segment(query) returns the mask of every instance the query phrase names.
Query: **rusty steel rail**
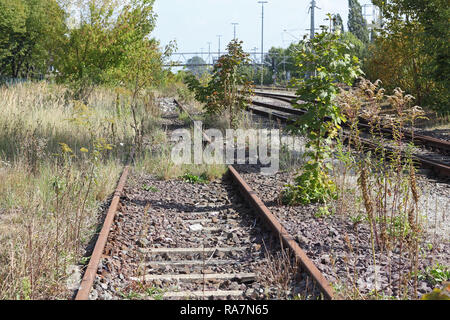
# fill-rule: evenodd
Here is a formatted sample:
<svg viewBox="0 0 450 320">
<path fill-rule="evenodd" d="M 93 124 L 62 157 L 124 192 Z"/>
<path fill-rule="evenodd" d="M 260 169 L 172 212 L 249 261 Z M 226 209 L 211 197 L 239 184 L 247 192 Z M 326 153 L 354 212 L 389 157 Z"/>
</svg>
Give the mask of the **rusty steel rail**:
<svg viewBox="0 0 450 320">
<path fill-rule="evenodd" d="M 281 238 L 284 245 L 288 247 L 294 255 L 297 263 L 301 266 L 303 271 L 307 272 L 314 280 L 317 284 L 320 290 L 326 299 L 331 300 L 335 299 L 334 291 L 329 283 L 318 269 L 301 248 L 296 241 L 281 224 L 260 199 L 234 168 L 233 166 L 229 165 L 228 167 L 230 175 L 238 185 L 243 195 L 266 223 L 269 225 L 273 232 Z"/>
<path fill-rule="evenodd" d="M 281 94 L 277 93 L 259 92 L 254 92 L 255 95 L 265 97 L 271 98 L 287 102 L 291 102 L 294 99 L 299 99 L 299 97 L 295 95 L 291 94 Z"/>
<path fill-rule="evenodd" d="M 296 261 L 314 280 L 317 284 L 320 290 L 326 299 L 335 299 L 333 290 L 328 282 L 313 263 L 299 246 L 290 234 L 286 230 L 258 197 L 232 166 L 229 166 L 229 171 L 232 176 L 234 181 L 239 185 L 241 191 L 255 209 L 268 224 L 274 233 L 278 235 L 295 256 Z M 101 230 L 97 239 L 94 249 L 75 298 L 75 300 L 88 300 L 91 289 L 95 280 L 99 263 L 102 257 L 109 233 L 113 223 L 119 202 L 127 179 L 129 174 L 129 165 L 126 165 L 119 180 Z M 174 98 L 174 103 L 183 111 L 187 113 L 190 119 L 194 120 L 184 107 Z M 207 141 L 210 141 L 209 137 L 202 131 L 203 135 Z"/>
<path fill-rule="evenodd" d="M 129 165 L 125 166 L 115 191 L 104 222 L 95 245 L 93 252 L 77 293 L 75 300 L 89 300 L 89 294 L 95 280 L 99 263 L 102 257 L 107 240 L 117 209 L 123 189 L 129 173 Z"/>
<path fill-rule="evenodd" d="M 129 172 L 129 165 L 127 164 L 124 168 L 115 191 L 101 230 L 98 237 L 92 254 L 75 298 L 75 300 L 88 300 L 91 289 L 95 280 L 99 263 L 102 257 L 107 240 L 117 209 Z M 187 113 L 190 119 L 194 122 L 194 120 L 191 116 L 175 98 L 174 103 L 183 111 Z M 134 154 L 134 150 L 130 154 L 129 160 L 133 158 Z M 209 137 L 202 131 L 204 136 L 209 142 Z"/>
<path fill-rule="evenodd" d="M 228 171 L 234 181 L 239 187 L 242 194 L 249 202 L 254 209 L 267 224 L 275 235 L 279 236 L 285 246 L 287 246 L 293 254 L 297 263 L 317 284 L 325 299 L 332 300 L 337 299 L 331 286 L 319 270 L 300 247 L 296 241 L 282 225 L 274 215 L 270 211 L 251 188 L 239 174 L 233 166 L 229 164 Z M 189 117 L 192 121 L 193 119 L 182 105 L 178 101 L 174 99 L 175 104 L 183 111 L 188 114 Z M 202 130 L 203 135 L 207 141 L 211 142 L 209 138 Z"/>
</svg>

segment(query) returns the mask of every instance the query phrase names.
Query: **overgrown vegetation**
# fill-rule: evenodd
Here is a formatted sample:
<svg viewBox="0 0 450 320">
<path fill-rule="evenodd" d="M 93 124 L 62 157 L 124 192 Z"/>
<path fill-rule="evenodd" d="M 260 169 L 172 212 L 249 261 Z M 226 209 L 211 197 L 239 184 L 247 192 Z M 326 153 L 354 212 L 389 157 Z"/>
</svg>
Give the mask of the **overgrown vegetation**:
<svg viewBox="0 0 450 320">
<path fill-rule="evenodd" d="M 66 294 L 65 281 L 69 266 L 76 263 L 82 254 L 82 246 L 89 241 L 97 222 L 98 206 L 112 191 L 121 169 L 121 160 L 126 158 L 128 151 L 126 146 L 121 147 L 118 141 L 128 144 L 130 140 L 130 129 L 118 125 L 113 134 L 108 118 L 118 120 L 118 116 L 114 115 L 114 99 L 101 90 L 95 91 L 96 109 L 91 109 L 77 102 L 65 101 L 66 88 L 42 83 L 18 85 L 13 88 L 0 88 L 0 96 L 4 103 L 0 113 L 0 152 L 1 156 L 0 173 L 3 182 L 0 187 L 0 298 L 5 299 L 17 299 L 63 298 Z"/>
<path fill-rule="evenodd" d="M 208 182 L 208 178 L 205 173 L 204 173 L 199 176 L 189 173 L 185 173 L 181 178 L 185 181 L 193 184 L 198 183 L 206 183 Z"/>
<path fill-rule="evenodd" d="M 186 78 L 186 82 L 190 90 L 194 92 L 197 100 L 205 104 L 204 107 L 207 114 L 215 116 L 220 116 L 226 114 L 229 122 L 229 127 L 236 127 L 236 121 L 238 116 L 250 102 L 250 97 L 252 93 L 252 84 L 246 77 L 239 72 L 239 67 L 249 61 L 248 55 L 242 50 L 242 41 L 232 40 L 227 47 L 228 53 L 220 57 L 213 69 L 211 78 L 206 85 L 202 85 L 199 79 L 194 74 L 189 74 Z"/>
<path fill-rule="evenodd" d="M 171 153 L 168 147 L 162 147 L 158 152 L 154 153 L 147 151 L 138 159 L 137 158 L 134 166 L 136 171 L 154 175 L 156 178 L 165 180 L 176 179 L 181 177 L 189 182 L 193 182 L 199 180 L 203 182 L 211 181 L 222 177 L 227 172 L 227 166 L 223 164 L 213 164 L 209 165 L 205 164 L 199 165 L 176 165 L 171 159 Z"/>
<path fill-rule="evenodd" d="M 174 48 L 173 42 L 162 50 L 158 41 L 151 36 L 155 26 L 154 0 L 68 0 L 0 0 L 0 82 L 10 85 L 0 87 L 0 230 L 0 299 L 48 299 L 67 298 L 71 293 L 66 281 L 73 265 L 88 263 L 83 250 L 97 229 L 99 206 L 111 194 L 124 162 L 135 147 L 135 171 L 152 174 L 161 179 L 178 178 L 190 183 L 206 183 L 222 176 L 227 170 L 226 165 L 175 165 L 171 160 L 166 133 L 160 125 L 160 112 L 154 87 L 158 87 L 162 95 L 175 96 L 187 103 L 202 102 L 208 116 L 204 123 L 236 128 L 245 121 L 243 111 L 250 102 L 253 80 L 260 82 L 261 69 L 249 64 L 249 55 L 244 52 L 241 41 L 234 40 L 228 46 L 228 53 L 220 57 L 212 70 L 197 65 L 205 62 L 197 59 L 190 60 L 190 75 L 180 71 L 177 75 L 163 69 L 164 60 Z M 321 218 L 344 212 L 349 200 L 356 206 L 349 218 L 355 230 L 364 222 L 369 226 L 374 268 L 379 264 L 378 253 L 399 253 L 401 261 L 394 293 L 387 294 L 374 290 L 373 298 L 417 296 L 417 282 L 422 279 L 439 287 L 450 278 L 448 266 L 436 264 L 419 271 L 420 248 L 424 233 L 418 202 L 421 195 L 411 154 L 413 146 L 402 143 L 402 130 L 423 116 L 423 111 L 413 103 L 415 96 L 419 105 L 429 106 L 442 114 L 449 114 L 448 57 L 449 7 L 445 0 L 416 1 L 410 0 L 372 1 L 382 9 L 384 25 L 381 30 L 372 30 L 371 39 L 358 0 L 350 0 L 349 32 L 345 32 L 340 16 L 328 17 L 337 32 L 329 33 L 324 29 L 313 39 L 291 44 L 287 49 L 272 48 L 264 58 L 264 83 L 287 83 L 290 75 L 307 112 L 291 129 L 306 136 L 309 142 L 301 173 L 282 193 L 283 201 L 291 205 L 322 202 L 315 216 Z M 291 282 L 292 265 L 273 259 L 269 280 L 279 283 L 280 290 L 285 290 Z M 160 299 L 164 293 L 154 288 L 140 286 L 123 291 L 123 298 L 133 299 L 145 296 Z M 374 152 L 365 152 L 357 124 L 363 117 L 370 125 L 370 142 L 377 147 Z M 386 95 L 379 82 L 361 81 L 358 88 L 340 92 L 338 84 L 352 85 L 361 72 L 359 61 L 370 80 L 380 79 L 392 95 Z M 389 153 L 384 150 L 385 137 L 380 132 L 384 125 L 393 129 L 396 149 Z M 338 181 L 330 175 L 332 150 L 342 166 Z M 423 299 L 448 299 L 449 288 L 445 285 Z M 385 120 L 381 119 L 381 104 L 385 100 L 391 104 L 395 113 Z M 341 126 L 346 120 L 350 127 L 350 136 L 343 136 Z M 345 178 L 354 172 L 359 179 L 352 186 Z M 284 150 L 285 163 L 294 163 L 288 150 Z M 142 185 L 146 192 L 159 192 L 154 186 Z M 351 297 L 361 297 L 355 285 Z M 187 114 L 179 114 L 179 120 L 188 122 Z"/>
<path fill-rule="evenodd" d="M 95 87 L 86 102 L 70 99 L 70 91 L 64 86 L 44 82 L 30 83 L 0 88 L 0 99 L 4 102 L 0 114 L 0 176 L 3 182 L 0 187 L 0 299 L 44 299 L 65 298 L 72 293 L 67 291 L 66 280 L 72 265 L 76 265 L 84 253 L 84 247 L 97 230 L 99 206 L 112 192 L 125 161 L 129 155 L 136 138 L 135 124 L 137 119 L 141 129 L 139 137 L 144 149 L 155 148 L 165 142 L 165 133 L 159 128 L 159 109 L 152 91 L 143 88 L 135 98 L 127 88 L 113 88 Z M 146 158 L 137 153 L 136 158 Z M 140 112 L 134 114 L 133 107 Z"/>
<path fill-rule="evenodd" d="M 60 82 L 69 86 L 73 98 L 86 102 L 94 87 L 101 84 L 109 84 L 130 87 L 131 82 L 135 89 L 142 89 L 143 79 L 153 85 L 163 81 L 166 72 L 162 68 L 162 60 L 175 47 L 172 43 L 166 47 L 164 52 L 159 51 L 159 42 L 149 36 L 155 27 L 156 18 L 153 10 L 154 0 L 129 0 L 124 3 L 114 0 L 59 1 L 55 0 L 2 0 L 0 4 L 2 15 L 0 21 L 0 77 L 41 79 L 45 77 L 56 78 Z"/>
<path fill-rule="evenodd" d="M 309 140 L 306 146 L 309 150 L 303 154 L 307 159 L 302 172 L 295 180 L 295 185 L 287 188 L 282 194 L 283 202 L 289 204 L 317 202 L 323 202 L 327 199 L 336 197 L 336 188 L 333 181 L 329 177 L 328 170 L 331 169 L 327 161 L 330 157 L 331 143 L 345 118 L 336 102 L 336 97 L 339 91 L 338 83 L 351 85 L 354 79 L 361 73 L 357 57 L 350 56 L 348 43 L 340 41 L 339 33 L 328 33 L 323 26 L 323 32 L 308 41 L 304 41 L 296 56 L 297 66 L 303 76 L 292 81 L 298 89 L 296 93 L 305 103 L 293 105 L 297 108 L 306 109 L 306 114 L 296 120 L 290 128 L 291 132 L 300 133 L 306 136 Z"/>
<path fill-rule="evenodd" d="M 42 77 L 47 74 L 53 63 L 55 58 L 60 52 L 60 44 L 67 29 L 65 21 L 66 17 L 66 13 L 64 9 L 57 0 L 0 0 L 0 83 L 1 77 L 16 78 L 35 78 Z"/>
<path fill-rule="evenodd" d="M 450 280 L 450 268 L 447 266 L 442 265 L 438 263 L 434 266 L 430 266 L 426 267 L 425 271 L 419 274 L 419 278 L 424 279 L 431 282 L 434 285 L 444 283 Z"/>
<path fill-rule="evenodd" d="M 151 88 L 161 84 L 169 88 L 177 79 L 161 68 L 165 52 L 161 52 L 157 41 L 149 37 L 155 25 L 152 0 L 132 0 L 120 6 L 116 1 L 105 0 L 97 1 L 90 0 L 65 3 L 67 7 L 56 1 L 14 0 L 0 3 L 0 72 L 3 77 L 38 79 L 56 77 L 60 85 L 43 82 L 0 87 L 0 95 L 3 103 L 0 113 L 0 175 L 2 179 L 0 205 L 0 299 L 34 299 L 65 298 L 70 294 L 66 282 L 70 269 L 80 261 L 84 247 L 96 231 L 100 203 L 112 192 L 124 162 L 134 145 L 138 157 L 146 145 L 158 146 L 162 136 L 158 126 L 159 109 Z M 79 17 L 68 10 L 74 8 L 78 9 Z"/>
<path fill-rule="evenodd" d="M 356 190 L 352 193 L 345 192 L 352 184 L 348 182 L 336 183 L 340 189 L 338 203 L 361 201 L 364 215 L 361 217 L 361 210 L 355 209 L 346 211 L 354 212 L 350 217 L 356 231 L 360 223 L 367 223 L 370 229 L 370 238 L 374 268 L 382 263 L 380 254 L 390 257 L 394 253 L 399 255 L 402 267 L 393 267 L 389 258 L 389 270 L 397 270 L 395 277 L 399 280 L 389 286 L 389 295 L 393 294 L 398 298 L 417 297 L 417 282 L 427 277 L 441 278 L 445 273 L 445 268 L 428 268 L 425 274 L 418 271 L 421 265 L 420 248 L 423 244 L 425 233 L 423 222 L 423 215 L 419 207 L 419 200 L 422 193 L 418 186 L 415 166 L 411 156 L 413 146 L 403 142 L 403 133 L 408 123 L 413 128 L 416 120 L 423 116 L 423 110 L 414 104 L 414 98 L 398 88 L 390 95 L 385 95 L 385 91 L 380 85 L 380 80 L 375 83 L 362 79 L 358 88 L 347 91 L 342 90 L 338 98 L 339 103 L 348 120 L 350 132 L 345 138 L 348 143 L 346 147 L 340 145 L 340 177 L 352 171 L 357 175 Z M 369 142 L 376 148 L 372 151 L 367 151 L 363 144 L 358 123 L 364 118 L 370 126 Z M 394 148 L 390 151 L 385 150 L 386 139 L 380 130 L 386 126 L 393 129 Z M 381 117 L 381 102 L 387 99 L 396 112 L 389 117 Z M 375 297 L 384 296 L 385 292 L 374 290 Z M 355 286 L 351 295 L 359 296 L 358 290 Z M 363 106 L 362 101 L 367 101 Z M 353 197 L 349 201 L 348 196 Z"/>
<path fill-rule="evenodd" d="M 395 269 L 397 281 L 390 283 L 390 287 L 379 290 L 376 286 L 373 292 L 364 298 L 376 299 L 417 297 L 418 283 L 424 279 L 435 286 L 441 284 L 447 277 L 447 267 L 441 265 L 421 271 L 422 265 L 420 253 L 424 238 L 423 218 L 419 206 L 421 191 L 418 186 L 415 165 L 412 156 L 414 146 L 403 141 L 403 132 L 408 129 L 413 136 L 415 123 L 424 116 L 424 111 L 416 105 L 415 98 L 396 87 L 391 95 L 386 95 L 380 80 L 374 83 L 360 77 L 358 87 L 346 91 L 337 87 L 337 83 L 351 85 L 356 77 L 361 74 L 358 58 L 349 56 L 350 49 L 337 34 L 322 32 L 313 40 L 305 41 L 298 53 L 298 68 L 303 76 L 294 82 L 298 88 L 297 93 L 305 103 L 299 106 L 309 112 L 291 127 L 291 132 L 300 133 L 308 138 L 307 161 L 293 185 L 289 185 L 281 194 L 281 201 L 290 205 L 324 202 L 316 211 L 315 217 L 323 218 L 339 212 L 345 214 L 352 213 L 349 217 L 356 231 L 362 222 L 369 227 L 372 262 L 374 270 L 382 263 L 381 255 L 391 257 L 394 253 L 399 256 L 401 267 L 390 265 L 388 270 Z M 367 151 L 358 125 L 362 118 L 369 124 L 370 132 L 367 139 L 376 148 L 372 151 Z M 387 141 L 381 130 L 384 126 L 392 129 L 395 148 L 390 151 L 384 148 Z M 352 297 L 362 297 L 356 284 L 357 274 L 349 280 L 355 284 L 347 294 Z M 388 116 L 382 115 L 382 106 L 387 100 L 395 112 Z M 338 170 L 331 165 L 331 150 L 339 161 Z M 350 128 L 349 133 L 344 134 L 341 127 L 344 122 Z M 353 184 L 346 176 L 356 174 L 357 180 Z M 348 206 L 349 201 L 358 204 L 357 208 Z M 348 265 L 349 270 L 355 270 L 355 266 Z M 348 246 L 352 252 L 352 244 L 348 240 Z M 376 283 L 378 275 L 376 271 L 374 277 Z M 330 175 L 332 170 L 336 176 Z M 389 259 L 388 264 L 394 263 Z"/>
<path fill-rule="evenodd" d="M 368 78 L 372 80 L 381 79 L 386 89 L 392 90 L 399 86 L 416 97 L 419 105 L 430 107 L 434 110 L 444 115 L 449 113 L 450 94 L 448 85 L 450 72 L 449 65 L 450 11 L 447 0 L 416 1 L 408 0 L 394 0 L 386 1 L 374 0 L 373 2 L 382 9 L 384 25 L 375 41 L 370 47 L 370 54 L 365 67 Z"/>
</svg>

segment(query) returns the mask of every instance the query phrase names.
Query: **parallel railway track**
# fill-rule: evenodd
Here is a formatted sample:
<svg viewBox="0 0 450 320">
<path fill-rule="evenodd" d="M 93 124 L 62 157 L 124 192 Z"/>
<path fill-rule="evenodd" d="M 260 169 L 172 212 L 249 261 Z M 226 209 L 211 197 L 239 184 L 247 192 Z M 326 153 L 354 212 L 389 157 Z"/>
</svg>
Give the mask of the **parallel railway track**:
<svg viewBox="0 0 450 320">
<path fill-rule="evenodd" d="M 450 178 L 450 161 L 447 156 L 450 155 L 450 141 L 441 140 L 431 137 L 420 135 L 416 135 L 412 136 L 410 132 L 404 131 L 403 133 L 405 142 L 413 141 L 414 145 L 424 146 L 429 150 L 435 150 L 439 152 L 437 155 L 430 152 L 427 154 L 414 154 L 413 158 L 423 167 L 431 170 L 440 177 Z M 283 123 L 290 124 L 294 122 L 293 117 L 301 116 L 307 111 L 300 109 L 287 107 L 253 100 L 252 104 L 260 108 L 249 107 L 248 111 L 261 116 L 270 117 Z M 293 99 L 299 99 L 293 95 L 266 93 L 259 93 L 255 95 L 263 97 L 291 103 Z M 360 119 L 359 124 L 360 130 L 368 132 L 370 127 L 368 123 L 365 119 Z M 362 143 L 368 148 L 373 149 L 376 147 L 367 139 L 362 138 Z M 393 132 L 388 128 L 381 128 L 382 132 L 387 136 L 392 136 Z M 386 146 L 386 149 L 393 151 L 391 147 Z"/>
<path fill-rule="evenodd" d="M 428 136 L 416 134 L 414 134 L 414 138 L 409 131 L 405 130 L 402 133 L 406 141 L 413 141 L 414 144 L 421 145 L 431 149 L 439 150 L 445 153 L 450 155 L 450 141 L 443 140 Z M 294 99 L 298 100 L 297 96 L 293 95 L 256 92 L 255 95 L 259 96 L 273 99 L 289 103 L 292 103 Z M 292 114 L 299 115 L 303 114 L 305 111 L 301 109 L 285 108 L 282 107 L 277 110 Z M 359 121 L 361 129 L 368 129 L 369 125 L 366 119 L 360 118 Z M 381 128 L 381 131 L 385 134 L 391 136 L 393 135 L 392 129 L 386 128 Z M 271 108 L 275 109 L 277 107 L 269 104 L 263 105 L 259 103 L 263 107 Z M 299 112 L 293 111 L 291 110 L 299 110 Z M 259 105 L 258 104 L 257 100 L 256 103 L 255 105 Z"/>
</svg>

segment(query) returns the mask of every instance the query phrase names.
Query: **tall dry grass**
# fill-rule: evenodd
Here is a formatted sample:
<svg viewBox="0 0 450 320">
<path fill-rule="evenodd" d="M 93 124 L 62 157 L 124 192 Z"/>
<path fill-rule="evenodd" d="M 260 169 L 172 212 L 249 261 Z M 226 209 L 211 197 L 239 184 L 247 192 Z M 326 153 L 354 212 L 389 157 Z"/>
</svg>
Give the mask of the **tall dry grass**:
<svg viewBox="0 0 450 320">
<path fill-rule="evenodd" d="M 72 293 L 67 286 L 70 266 L 79 262 L 84 252 L 84 248 L 96 231 L 100 205 L 112 192 L 136 134 L 131 125 L 133 121 L 127 93 L 121 89 L 95 88 L 86 105 L 71 99 L 69 92 L 62 86 L 41 82 L 20 84 L 12 87 L 0 87 L 0 299 L 44 299 L 67 298 Z M 151 114 L 156 111 L 153 95 L 147 94 L 139 103 L 143 114 Z M 156 121 L 154 117 L 148 116 L 141 121 L 140 134 L 144 135 L 152 132 Z"/>
</svg>

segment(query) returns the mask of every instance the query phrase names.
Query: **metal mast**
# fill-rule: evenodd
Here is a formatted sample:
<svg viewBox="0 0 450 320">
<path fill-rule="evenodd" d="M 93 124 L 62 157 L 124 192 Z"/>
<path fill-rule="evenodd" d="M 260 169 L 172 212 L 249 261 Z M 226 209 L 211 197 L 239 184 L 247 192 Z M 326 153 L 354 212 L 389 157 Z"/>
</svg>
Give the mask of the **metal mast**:
<svg viewBox="0 0 450 320">
<path fill-rule="evenodd" d="M 311 2 L 311 8 L 310 6 L 311 14 L 311 18 L 310 35 L 310 39 L 312 39 L 314 38 L 315 30 L 315 12 L 316 2 L 317 1 L 313 0 Z"/>
<path fill-rule="evenodd" d="M 221 50 L 221 42 L 220 42 L 222 35 L 217 35 L 218 39 L 218 59 L 220 58 Z"/>
<path fill-rule="evenodd" d="M 211 42 L 207 42 L 208 44 L 208 63 L 211 63 Z"/>
<path fill-rule="evenodd" d="M 259 4 L 260 2 L 262 9 L 262 19 L 261 38 L 261 87 L 263 86 L 264 74 L 264 44 L 263 46 L 264 40 L 264 4 L 268 3 L 268 1 L 258 1 Z"/>
<path fill-rule="evenodd" d="M 240 24 L 238 23 L 231 23 L 234 27 L 234 38 L 233 38 L 235 41 L 236 37 L 236 26 Z"/>
</svg>

